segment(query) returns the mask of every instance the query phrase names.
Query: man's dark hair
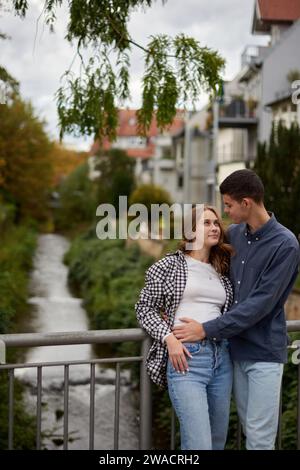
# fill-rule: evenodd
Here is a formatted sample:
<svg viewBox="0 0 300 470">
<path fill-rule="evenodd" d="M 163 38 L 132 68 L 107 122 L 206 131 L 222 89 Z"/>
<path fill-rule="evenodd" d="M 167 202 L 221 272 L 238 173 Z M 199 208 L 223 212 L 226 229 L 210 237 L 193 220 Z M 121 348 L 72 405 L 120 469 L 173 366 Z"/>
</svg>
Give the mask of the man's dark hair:
<svg viewBox="0 0 300 470">
<path fill-rule="evenodd" d="M 220 187 L 220 191 L 222 195 L 229 195 L 233 199 L 239 202 L 244 198 L 250 198 L 254 200 L 258 204 L 263 202 L 264 198 L 264 187 L 262 181 L 258 175 L 254 171 L 246 169 L 236 171 L 231 174 L 221 183 Z"/>
</svg>

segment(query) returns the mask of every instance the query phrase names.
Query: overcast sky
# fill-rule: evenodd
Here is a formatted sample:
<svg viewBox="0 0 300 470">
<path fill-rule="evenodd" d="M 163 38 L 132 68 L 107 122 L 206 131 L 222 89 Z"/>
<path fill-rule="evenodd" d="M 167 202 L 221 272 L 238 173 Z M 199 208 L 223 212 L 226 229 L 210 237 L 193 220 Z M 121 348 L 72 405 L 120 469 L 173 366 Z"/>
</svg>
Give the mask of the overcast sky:
<svg viewBox="0 0 300 470">
<path fill-rule="evenodd" d="M 20 83 L 22 96 L 31 100 L 38 114 L 48 122 L 47 130 L 52 138 L 57 138 L 58 134 L 56 108 L 54 97 L 55 92 L 59 86 L 59 79 L 71 63 L 74 56 L 74 50 L 64 39 L 66 24 L 64 10 L 59 10 L 55 34 L 50 34 L 43 24 L 43 17 L 39 18 L 44 1 L 40 0 L 29 0 L 30 10 L 24 21 L 15 16 L 10 11 L 2 12 L 0 19 L 0 31 L 9 34 L 11 41 L 0 41 L 0 61 Z M 150 35 L 162 33 L 174 36 L 180 32 L 195 37 L 202 45 L 218 50 L 226 60 L 225 79 L 232 79 L 240 68 L 240 55 L 247 44 L 266 44 L 266 36 L 251 36 L 251 27 L 255 0 L 169 0 L 163 7 L 161 1 L 157 0 L 153 7 L 144 12 L 140 11 L 132 14 L 130 25 L 130 33 L 139 44 L 146 45 Z M 143 54 L 141 50 L 137 50 L 133 53 L 131 72 L 131 90 L 132 100 L 129 106 L 138 107 L 140 103 L 140 79 L 143 68 Z M 73 144 L 80 149 L 88 149 L 92 139 L 65 137 L 65 144 Z M 201 97 L 200 103 L 204 101 L 206 97 Z"/>
</svg>

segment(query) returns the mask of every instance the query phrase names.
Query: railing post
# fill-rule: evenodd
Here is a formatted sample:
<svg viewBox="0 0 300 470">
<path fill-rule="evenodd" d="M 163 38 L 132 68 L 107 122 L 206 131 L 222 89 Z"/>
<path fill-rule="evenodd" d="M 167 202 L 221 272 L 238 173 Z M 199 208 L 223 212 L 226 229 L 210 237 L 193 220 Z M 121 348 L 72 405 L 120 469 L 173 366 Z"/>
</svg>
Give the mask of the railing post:
<svg viewBox="0 0 300 470">
<path fill-rule="evenodd" d="M 0 364 L 5 364 L 6 362 L 6 345 L 4 341 L 0 339 Z"/>
<path fill-rule="evenodd" d="M 152 343 L 151 337 L 146 337 L 143 341 L 141 354 L 143 357 L 140 367 L 140 449 L 145 450 L 150 450 L 152 446 L 152 403 L 151 382 L 146 369 L 146 359 L 147 355 Z"/>
<path fill-rule="evenodd" d="M 297 449 L 300 450 L 300 364 L 298 364 L 298 373 L 297 388 L 298 386 L 297 395 Z"/>
</svg>

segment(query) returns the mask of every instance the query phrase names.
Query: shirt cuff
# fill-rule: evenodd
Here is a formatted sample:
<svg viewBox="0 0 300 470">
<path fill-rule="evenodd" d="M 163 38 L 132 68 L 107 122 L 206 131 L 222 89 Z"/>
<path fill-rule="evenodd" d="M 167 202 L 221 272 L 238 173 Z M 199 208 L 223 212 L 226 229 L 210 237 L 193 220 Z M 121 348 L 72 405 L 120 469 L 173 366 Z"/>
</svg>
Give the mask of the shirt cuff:
<svg viewBox="0 0 300 470">
<path fill-rule="evenodd" d="M 216 320 L 212 320 L 202 324 L 204 330 L 208 339 L 212 339 L 216 341 L 223 339 L 220 333 Z"/>
<path fill-rule="evenodd" d="M 163 337 L 162 342 L 163 343 L 165 343 L 166 338 L 173 333 L 171 332 L 167 334 Z"/>
</svg>

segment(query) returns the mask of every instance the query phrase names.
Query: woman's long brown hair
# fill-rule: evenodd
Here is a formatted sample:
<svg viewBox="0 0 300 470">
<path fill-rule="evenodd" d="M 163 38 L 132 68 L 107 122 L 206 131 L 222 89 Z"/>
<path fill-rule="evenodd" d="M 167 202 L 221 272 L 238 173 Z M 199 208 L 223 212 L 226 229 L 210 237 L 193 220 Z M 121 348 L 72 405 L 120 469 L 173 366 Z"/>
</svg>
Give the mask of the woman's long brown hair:
<svg viewBox="0 0 300 470">
<path fill-rule="evenodd" d="M 213 212 L 216 216 L 218 220 L 220 228 L 220 236 L 219 241 L 217 245 L 211 247 L 209 261 L 218 273 L 222 275 L 228 275 L 230 266 L 230 259 L 234 252 L 232 246 L 228 243 L 225 231 L 223 222 L 221 218 L 216 209 L 212 206 L 204 205 L 204 211 L 208 210 Z M 193 250 L 186 250 L 186 244 L 194 242 L 195 238 L 191 240 L 187 239 L 185 236 L 179 244 L 178 248 L 185 253 L 189 253 Z M 192 229 L 195 234 L 197 222 L 197 207 L 192 207 Z"/>
</svg>

